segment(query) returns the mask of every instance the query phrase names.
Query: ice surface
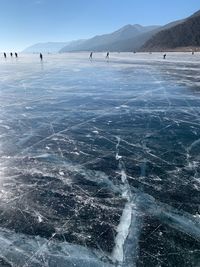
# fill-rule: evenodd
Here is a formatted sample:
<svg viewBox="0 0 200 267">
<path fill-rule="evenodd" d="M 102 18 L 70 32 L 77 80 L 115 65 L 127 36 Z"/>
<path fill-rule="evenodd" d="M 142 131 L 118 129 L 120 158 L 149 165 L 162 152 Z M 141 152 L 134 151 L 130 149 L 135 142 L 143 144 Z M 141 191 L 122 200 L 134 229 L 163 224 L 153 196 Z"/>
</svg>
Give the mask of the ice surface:
<svg viewBox="0 0 200 267">
<path fill-rule="evenodd" d="M 94 54 L 94 58 L 91 62 L 87 53 L 58 55 L 44 55 L 44 61 L 40 63 L 38 55 L 22 55 L 17 59 L 0 60 L 0 194 L 0 266 L 62 266 L 93 267 L 100 266 L 143 267 L 167 266 L 196 267 L 200 265 L 200 131 L 200 54 L 182 53 L 168 53 L 165 61 L 162 57 L 162 53 L 111 53 L 109 62 L 103 53 Z"/>
</svg>

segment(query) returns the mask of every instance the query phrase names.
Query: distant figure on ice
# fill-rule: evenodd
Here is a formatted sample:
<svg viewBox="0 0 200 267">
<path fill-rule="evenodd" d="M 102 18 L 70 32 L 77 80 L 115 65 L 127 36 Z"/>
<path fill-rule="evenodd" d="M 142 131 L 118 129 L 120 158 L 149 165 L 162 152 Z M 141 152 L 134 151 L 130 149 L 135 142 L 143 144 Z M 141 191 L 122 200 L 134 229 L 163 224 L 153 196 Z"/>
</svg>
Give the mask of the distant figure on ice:
<svg viewBox="0 0 200 267">
<path fill-rule="evenodd" d="M 18 55 L 15 51 L 15 57 L 18 58 Z"/>
<path fill-rule="evenodd" d="M 194 51 L 192 51 L 192 55 L 194 55 Z"/>
<path fill-rule="evenodd" d="M 7 56 L 5 52 L 4 53 L 4 58 L 8 57 Z"/>
<path fill-rule="evenodd" d="M 11 58 L 13 55 L 12 51 L 10 54 Z"/>
<path fill-rule="evenodd" d="M 106 59 L 109 59 L 109 52 L 107 52 L 106 57 Z"/>
<path fill-rule="evenodd" d="M 43 56 L 41 52 L 40 54 L 40 60 L 42 61 L 43 60 Z"/>
<path fill-rule="evenodd" d="M 166 54 L 164 54 L 163 57 L 163 59 L 166 59 Z"/>
<path fill-rule="evenodd" d="M 91 61 L 93 57 L 93 52 L 91 52 L 89 58 Z"/>
</svg>

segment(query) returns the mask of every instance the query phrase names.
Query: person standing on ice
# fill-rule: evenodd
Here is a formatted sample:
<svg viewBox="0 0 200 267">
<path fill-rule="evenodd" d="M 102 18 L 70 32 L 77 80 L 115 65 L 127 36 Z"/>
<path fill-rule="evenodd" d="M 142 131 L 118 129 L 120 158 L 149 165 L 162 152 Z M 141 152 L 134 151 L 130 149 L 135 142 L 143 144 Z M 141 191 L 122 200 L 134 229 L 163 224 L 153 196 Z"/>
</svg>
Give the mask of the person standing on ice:
<svg viewBox="0 0 200 267">
<path fill-rule="evenodd" d="M 106 57 L 106 59 L 109 59 L 109 52 L 107 52 Z"/>
<path fill-rule="evenodd" d="M 163 59 L 166 59 L 166 54 L 164 54 L 163 57 Z"/>
<path fill-rule="evenodd" d="M 13 53 L 11 51 L 10 56 L 13 57 Z"/>
<path fill-rule="evenodd" d="M 92 60 L 93 54 L 93 52 L 91 52 L 89 58 L 91 60 Z"/>
<path fill-rule="evenodd" d="M 15 57 L 18 58 L 18 55 L 15 51 Z"/>
<path fill-rule="evenodd" d="M 40 52 L 40 60 L 42 61 L 43 60 L 43 56 Z"/>
<path fill-rule="evenodd" d="M 4 53 L 4 58 L 8 57 L 7 56 L 5 52 Z"/>
</svg>

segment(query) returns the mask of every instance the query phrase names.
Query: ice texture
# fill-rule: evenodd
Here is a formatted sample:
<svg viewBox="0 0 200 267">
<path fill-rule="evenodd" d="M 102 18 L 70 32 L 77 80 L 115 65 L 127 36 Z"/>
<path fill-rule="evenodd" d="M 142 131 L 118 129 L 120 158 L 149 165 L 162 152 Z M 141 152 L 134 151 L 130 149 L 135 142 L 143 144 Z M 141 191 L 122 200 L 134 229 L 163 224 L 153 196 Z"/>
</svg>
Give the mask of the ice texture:
<svg viewBox="0 0 200 267">
<path fill-rule="evenodd" d="M 20 55 L 18 59 L 0 59 L 0 214 L 0 266 L 39 267 L 73 266 L 80 267 L 163 267 L 168 266 L 195 267 L 200 266 L 200 112 L 200 53 L 168 53 L 165 61 L 160 53 L 110 53 L 110 59 L 106 61 L 104 53 L 95 53 L 91 61 L 87 53 L 44 55 L 44 61 L 40 61 L 38 55 Z"/>
</svg>

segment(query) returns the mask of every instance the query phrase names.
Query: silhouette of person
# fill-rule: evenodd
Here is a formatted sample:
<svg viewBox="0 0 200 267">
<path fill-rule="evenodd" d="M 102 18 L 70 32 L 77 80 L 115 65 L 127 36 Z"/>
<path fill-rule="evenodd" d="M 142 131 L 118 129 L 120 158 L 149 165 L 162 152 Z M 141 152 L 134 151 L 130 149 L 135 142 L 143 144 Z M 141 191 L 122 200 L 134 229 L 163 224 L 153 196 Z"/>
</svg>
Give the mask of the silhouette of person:
<svg viewBox="0 0 200 267">
<path fill-rule="evenodd" d="M 15 57 L 18 58 L 18 55 L 15 51 Z"/>
<path fill-rule="evenodd" d="M 93 52 L 91 52 L 89 58 L 90 59 L 92 59 L 93 55 Z"/>
<path fill-rule="evenodd" d="M 109 52 L 107 52 L 106 57 L 106 59 L 109 59 Z"/>
<path fill-rule="evenodd" d="M 166 54 L 164 54 L 163 57 L 163 59 L 166 59 Z"/>
<path fill-rule="evenodd" d="M 192 51 L 192 55 L 194 55 L 194 51 Z"/>
<path fill-rule="evenodd" d="M 7 56 L 5 52 L 4 53 L 4 58 L 8 57 Z"/>
<path fill-rule="evenodd" d="M 42 61 L 43 60 L 43 56 L 40 52 L 40 60 Z"/>
<path fill-rule="evenodd" d="M 11 58 L 13 55 L 12 51 L 10 54 Z"/>
</svg>

